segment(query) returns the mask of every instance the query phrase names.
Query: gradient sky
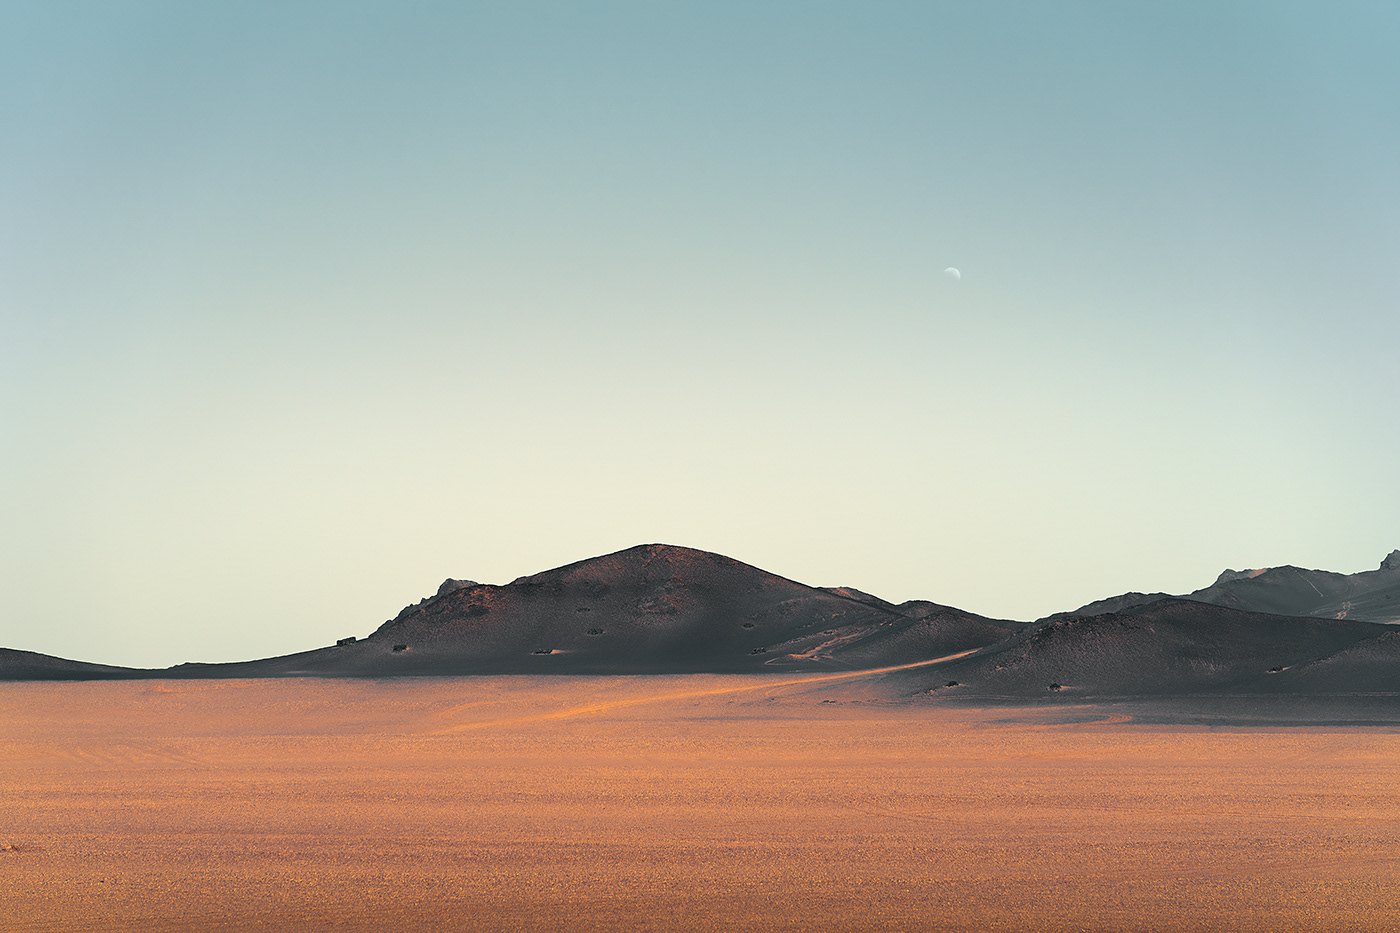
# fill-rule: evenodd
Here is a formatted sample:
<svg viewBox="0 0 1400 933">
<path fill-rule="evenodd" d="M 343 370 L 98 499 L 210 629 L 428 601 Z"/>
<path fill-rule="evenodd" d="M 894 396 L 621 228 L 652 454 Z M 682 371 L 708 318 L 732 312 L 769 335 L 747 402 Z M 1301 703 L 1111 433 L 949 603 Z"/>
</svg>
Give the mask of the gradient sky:
<svg viewBox="0 0 1400 933">
<path fill-rule="evenodd" d="M 1400 540 L 1400 8 L 1392 3 L 704 3 L 698 4 L 10 3 L 0 16 L 0 645 L 141 667 L 268 656 L 366 633 L 451 575 L 495 583 L 642 542 L 711 549 L 812 585 L 852 585 L 895 601 L 923 597 L 993 616 L 1029 619 L 1127 590 L 1184 592 L 1211 583 L 1220 569 L 1292 564 L 1349 572 L 1374 568 Z"/>
</svg>

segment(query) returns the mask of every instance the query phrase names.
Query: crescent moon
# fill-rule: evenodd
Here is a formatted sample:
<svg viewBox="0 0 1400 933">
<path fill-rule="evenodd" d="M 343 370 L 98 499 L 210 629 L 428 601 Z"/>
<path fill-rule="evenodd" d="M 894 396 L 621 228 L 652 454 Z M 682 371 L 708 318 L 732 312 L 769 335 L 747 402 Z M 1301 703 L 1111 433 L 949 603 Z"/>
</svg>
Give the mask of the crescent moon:
<svg viewBox="0 0 1400 933">
<path fill-rule="evenodd" d="M 955 281 L 960 281 L 961 277 L 961 273 L 957 268 L 949 267 L 944 270 L 943 274 L 947 277 Z"/>
</svg>

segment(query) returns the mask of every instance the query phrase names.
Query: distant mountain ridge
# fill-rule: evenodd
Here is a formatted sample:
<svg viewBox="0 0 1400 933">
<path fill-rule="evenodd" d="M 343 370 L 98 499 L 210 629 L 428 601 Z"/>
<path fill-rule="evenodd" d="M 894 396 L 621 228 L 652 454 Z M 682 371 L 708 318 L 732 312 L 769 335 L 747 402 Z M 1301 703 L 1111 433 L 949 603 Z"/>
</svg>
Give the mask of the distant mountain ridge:
<svg viewBox="0 0 1400 933">
<path fill-rule="evenodd" d="M 1376 570 L 1347 574 L 1299 568 L 1291 565 L 1242 571 L 1226 569 L 1213 584 L 1179 597 L 1195 601 L 1247 611 L 1285 615 L 1400 624 L 1400 553 L 1399 549 L 1391 552 Z M 1072 611 L 1053 615 L 1042 621 L 1073 617 L 1084 617 L 1122 610 L 1170 597 L 1165 593 L 1146 594 L 1133 592 L 1093 602 Z"/>
<path fill-rule="evenodd" d="M 138 669 L 70 660 L 34 652 L 0 647 L 0 681 L 126 679 L 160 674 L 159 670 Z"/>
<path fill-rule="evenodd" d="M 1030 626 L 1000 643 L 939 668 L 939 675 L 948 679 L 929 688 L 932 694 L 1021 697 L 1056 695 L 1062 697 L 1199 695 L 1217 693 L 1273 694 L 1283 692 L 1337 691 L 1335 679 L 1325 684 L 1282 675 L 1301 666 L 1323 664 L 1330 659 L 1364 675 L 1370 685 L 1389 684 L 1388 690 L 1400 692 L 1400 644 L 1387 641 L 1400 632 L 1377 623 L 1256 613 L 1169 596 L 1119 611 L 1086 616 L 1064 616 Z M 913 686 L 924 680 L 913 670 L 903 677 Z"/>
<path fill-rule="evenodd" d="M 1015 623 L 1000 622 L 946 607 L 942 613 L 907 614 L 888 603 L 855 590 L 813 588 L 714 553 L 652 543 L 519 578 L 504 587 L 450 580 L 435 596 L 411 606 L 343 654 L 364 656 L 366 665 L 398 671 L 434 671 L 469 664 L 473 670 L 502 672 L 581 671 L 597 672 L 758 671 L 787 669 L 842 669 L 898 663 L 911 655 L 966 650 L 999 641 Z M 377 657 L 390 641 L 391 659 Z"/>
<path fill-rule="evenodd" d="M 1031 623 L 997 620 L 921 599 L 895 604 L 851 587 L 810 587 L 715 553 L 652 543 L 521 577 L 504 587 L 448 578 L 433 595 L 408 606 L 365 638 L 346 637 L 336 645 L 279 657 L 228 664 L 185 664 L 161 670 L 119 668 L 0 648 L 0 680 L 281 677 L 292 676 L 364 677 L 530 673 L 582 674 L 834 672 L 900 668 L 882 676 L 906 695 L 1006 698 L 1357 692 L 1400 697 L 1400 631 L 1377 621 L 1391 621 L 1390 605 L 1400 599 L 1400 551 L 1392 552 L 1377 570 L 1348 575 L 1288 567 L 1222 573 L 1213 585 L 1183 597 L 1130 592 Z"/>
<path fill-rule="evenodd" d="M 434 594 L 408 606 L 365 638 L 346 638 L 335 646 L 248 662 L 179 665 L 162 671 L 87 667 L 90 677 L 263 677 L 296 676 L 361 677 L 525 673 L 725 673 L 858 670 L 916 661 L 979 648 L 999 641 L 1018 625 L 931 603 L 910 603 L 907 610 L 854 589 L 821 589 L 792 581 L 718 554 L 653 543 L 524 576 L 503 587 L 450 578 Z M 0 667 L 0 679 L 46 679 L 44 663 Z M 80 674 L 74 663 L 50 658 L 52 670 Z"/>
</svg>

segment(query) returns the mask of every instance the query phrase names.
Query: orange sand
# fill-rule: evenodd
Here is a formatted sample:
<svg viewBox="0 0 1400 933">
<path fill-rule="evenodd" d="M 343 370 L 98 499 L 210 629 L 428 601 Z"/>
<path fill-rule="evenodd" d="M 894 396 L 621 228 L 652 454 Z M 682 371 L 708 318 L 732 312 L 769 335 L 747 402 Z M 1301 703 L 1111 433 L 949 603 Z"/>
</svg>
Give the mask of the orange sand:
<svg viewBox="0 0 1400 933">
<path fill-rule="evenodd" d="M 1235 729 L 1082 722 L 1093 710 L 976 710 L 884 703 L 874 696 L 734 676 L 471 679 L 419 681 L 197 681 L 0 685 L 0 914 L 5 930 L 1167 930 L 1400 930 L 1400 733 L 1386 728 Z"/>
</svg>

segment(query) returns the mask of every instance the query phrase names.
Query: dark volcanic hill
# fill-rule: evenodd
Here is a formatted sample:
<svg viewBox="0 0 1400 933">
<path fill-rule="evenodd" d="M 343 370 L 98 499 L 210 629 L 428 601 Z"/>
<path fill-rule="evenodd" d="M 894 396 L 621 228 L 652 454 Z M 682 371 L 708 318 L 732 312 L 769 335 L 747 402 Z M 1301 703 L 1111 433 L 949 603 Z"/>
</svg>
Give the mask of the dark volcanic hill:
<svg viewBox="0 0 1400 933">
<path fill-rule="evenodd" d="M 1364 694 L 1400 695 L 1400 631 L 1389 626 L 1384 633 L 1349 646 L 1333 654 L 1298 665 L 1285 668 L 1258 686 L 1270 692 L 1328 696 Z"/>
<path fill-rule="evenodd" d="M 144 677 L 158 675 L 158 671 L 136 669 L 69 660 L 39 653 L 5 648 L 0 648 L 0 681 L 43 680 L 82 680 Z"/>
<path fill-rule="evenodd" d="M 434 596 L 408 607 L 365 639 L 333 648 L 236 665 L 181 665 L 180 676 L 377 676 L 413 674 L 758 672 L 871 668 L 933 658 L 1001 641 L 1016 625 L 926 603 L 910 612 L 855 590 L 813 588 L 714 553 L 665 545 L 644 545 L 525 577 L 503 587 L 448 579 Z"/>
<path fill-rule="evenodd" d="M 1247 611 L 1285 615 L 1400 624 L 1400 549 L 1388 555 L 1377 570 L 1345 574 L 1287 566 L 1242 571 L 1224 570 L 1212 585 L 1184 595 L 1186 599 Z M 1091 603 L 1071 612 L 1060 613 L 1047 618 L 1083 617 L 1124 610 L 1163 598 L 1168 594 L 1127 593 Z"/>
<path fill-rule="evenodd" d="M 1141 696 L 1276 691 L 1287 684 L 1272 679 L 1293 668 L 1345 657 L 1347 652 L 1396 633 L 1383 624 L 1252 613 L 1178 598 L 1167 598 L 1119 611 L 1084 617 L 1065 617 L 1045 621 L 967 658 L 930 669 L 889 675 L 912 690 L 922 687 L 938 695 L 1029 697 L 1055 695 L 1066 697 Z M 1368 670 L 1383 669 L 1385 665 L 1368 661 Z M 1393 646 L 1383 653 L 1394 656 Z"/>
<path fill-rule="evenodd" d="M 1376 570 L 1345 574 L 1287 566 L 1238 572 L 1227 570 L 1210 586 L 1188 594 L 1187 598 L 1227 607 L 1280 614 L 1390 623 L 1400 622 L 1400 550 L 1391 552 Z"/>
<path fill-rule="evenodd" d="M 736 673 L 866 670 L 906 665 L 972 651 L 956 661 L 880 675 L 905 694 L 994 698 L 1303 694 L 1400 694 L 1400 630 L 1353 616 L 1386 617 L 1385 606 L 1400 597 L 1400 552 L 1392 553 L 1377 571 L 1348 575 L 1286 568 L 1225 574 L 1212 586 L 1183 598 L 1130 593 L 1030 624 L 993 620 L 932 602 L 914 600 L 897 605 L 852 588 L 813 588 L 714 553 L 654 543 L 527 576 L 502 587 L 452 579 L 363 639 L 281 657 L 229 664 L 184 664 L 157 672 L 78 662 L 0 648 L 0 680 L 527 674 Z"/>
</svg>

